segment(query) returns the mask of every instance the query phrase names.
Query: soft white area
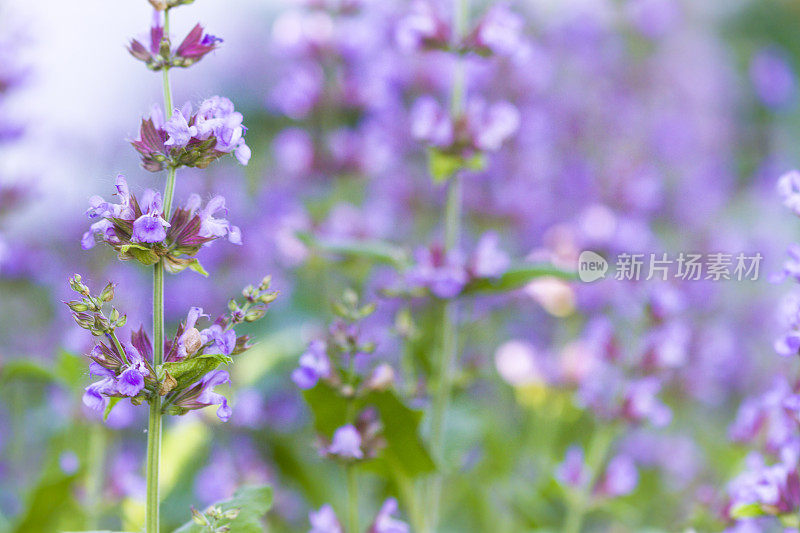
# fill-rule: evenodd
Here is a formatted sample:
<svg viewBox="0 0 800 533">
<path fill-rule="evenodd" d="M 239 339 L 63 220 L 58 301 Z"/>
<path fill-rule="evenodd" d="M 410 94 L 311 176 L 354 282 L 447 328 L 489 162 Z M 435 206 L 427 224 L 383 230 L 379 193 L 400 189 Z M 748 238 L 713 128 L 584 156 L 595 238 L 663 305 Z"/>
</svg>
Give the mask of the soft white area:
<svg viewBox="0 0 800 533">
<path fill-rule="evenodd" d="M 131 37 L 147 38 L 153 10 L 147 0 L 82 0 L 78 2 L 61 0 L 2 0 L 2 13 L 28 36 L 32 78 L 16 99 L 15 113 L 24 119 L 27 128 L 24 140 L 4 157 L 3 166 L 6 175 L 36 177 L 40 200 L 24 218 L 29 222 L 42 214 L 50 224 L 82 216 L 80 208 L 90 194 L 108 195 L 117 171 L 139 177 L 139 183 L 154 179 L 140 168 L 134 149 L 126 150 L 126 139 L 136 136 L 139 118 L 147 113 L 150 104 L 162 100 L 160 73 L 151 72 L 127 53 L 126 46 Z M 224 37 L 223 48 L 188 70 L 175 69 L 172 76 L 176 102 L 205 98 L 220 84 L 215 81 L 226 73 L 226 61 L 236 62 L 246 48 L 265 44 L 243 41 L 252 39 L 252 32 L 239 32 L 242 27 L 252 28 L 255 21 L 269 21 L 264 14 L 278 3 L 271 0 L 198 0 L 193 4 L 173 10 L 171 18 L 173 42 L 177 44 L 197 21 L 203 23 L 211 33 Z"/>
</svg>

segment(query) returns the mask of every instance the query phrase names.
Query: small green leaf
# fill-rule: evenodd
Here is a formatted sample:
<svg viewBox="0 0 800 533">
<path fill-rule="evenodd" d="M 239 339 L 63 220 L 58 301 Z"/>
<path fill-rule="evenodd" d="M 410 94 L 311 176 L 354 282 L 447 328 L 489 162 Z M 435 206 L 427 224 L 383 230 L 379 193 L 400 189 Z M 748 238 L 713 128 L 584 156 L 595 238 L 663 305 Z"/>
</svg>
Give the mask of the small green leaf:
<svg viewBox="0 0 800 533">
<path fill-rule="evenodd" d="M 204 354 L 181 361 L 173 362 L 167 362 L 162 365 L 162 369 L 170 373 L 170 375 L 178 381 L 177 390 L 192 384 L 199 380 L 202 376 L 215 369 L 221 364 L 229 364 L 233 361 L 231 357 L 221 354 Z"/>
<path fill-rule="evenodd" d="M 436 183 L 441 183 L 446 181 L 453 177 L 458 171 L 463 169 L 477 171 L 482 170 L 486 164 L 486 159 L 483 153 L 476 153 L 467 158 L 457 154 L 446 153 L 432 148 L 429 152 L 429 171 L 431 175 Z"/>
<path fill-rule="evenodd" d="M 330 254 L 356 259 L 366 259 L 374 262 L 388 264 L 400 269 L 404 268 L 409 262 L 408 256 L 403 249 L 386 242 L 377 240 L 369 241 L 349 239 L 323 240 L 307 232 L 296 232 L 297 238 L 309 247 Z"/>
<path fill-rule="evenodd" d="M 197 258 L 193 258 L 189 263 L 188 268 L 193 271 L 200 274 L 205 277 L 209 277 L 209 274 L 204 268 Z"/>
<path fill-rule="evenodd" d="M 104 411 L 103 415 L 103 419 L 105 422 L 116 404 L 122 399 L 118 397 L 111 397 Z"/>
<path fill-rule="evenodd" d="M 260 519 L 268 512 L 272 505 L 273 496 L 271 486 L 254 486 L 240 488 L 230 500 L 214 503 L 213 506 L 219 506 L 223 512 L 235 509 L 239 510 L 238 515 L 229 522 L 222 524 L 229 527 L 229 533 L 261 533 L 265 530 Z M 183 525 L 172 533 L 204 533 L 208 529 L 195 523 L 191 518 Z"/>
<path fill-rule="evenodd" d="M 733 507 L 730 512 L 731 518 L 736 519 L 752 518 L 762 516 L 766 514 L 758 503 L 752 503 L 748 504 L 740 504 Z"/>
<path fill-rule="evenodd" d="M 496 278 L 478 278 L 471 281 L 464 289 L 462 294 L 486 293 L 501 293 L 519 289 L 535 279 L 545 277 L 553 277 L 568 281 L 577 280 L 575 272 L 562 269 L 548 263 L 519 263 L 510 267 L 504 274 Z"/>
<path fill-rule="evenodd" d="M 401 469 L 406 476 L 413 477 L 434 471 L 436 467 L 419 434 L 419 426 L 422 416 L 422 411 L 412 409 L 405 405 L 393 390 L 371 391 L 365 396 L 355 400 L 357 411 L 369 406 L 377 408 L 383 423 L 383 433 L 387 446 L 380 454 L 391 464 Z M 336 429 L 347 423 L 348 401 L 327 383 L 321 382 L 311 389 L 304 391 L 303 395 L 310 407 L 314 416 L 314 428 L 323 436 L 330 438 Z M 389 468 L 392 475 L 395 468 Z"/>
</svg>

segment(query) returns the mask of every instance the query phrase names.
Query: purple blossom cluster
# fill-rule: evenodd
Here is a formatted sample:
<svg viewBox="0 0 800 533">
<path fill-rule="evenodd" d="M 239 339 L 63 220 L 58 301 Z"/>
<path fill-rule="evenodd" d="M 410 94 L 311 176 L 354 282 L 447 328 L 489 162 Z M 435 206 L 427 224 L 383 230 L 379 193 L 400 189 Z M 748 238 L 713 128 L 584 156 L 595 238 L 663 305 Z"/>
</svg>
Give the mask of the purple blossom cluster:
<svg viewBox="0 0 800 533">
<path fill-rule="evenodd" d="M 203 101 L 195 112 L 188 101 L 182 108 L 172 110 L 172 115 L 166 119 L 161 107 L 154 105 L 148 118 L 142 120 L 138 138 L 130 143 L 140 153 L 143 167 L 153 173 L 168 168 L 177 168 L 183 166 L 205 168 L 222 156 L 232 153 L 242 165 L 247 165 L 251 156 L 251 151 L 244 139 L 246 129 L 243 125 L 243 115 L 235 110 L 233 103 L 225 97 L 215 96 Z"/>
<path fill-rule="evenodd" d="M 207 33 L 198 22 L 173 52 L 170 48 L 169 36 L 165 36 L 161 12 L 155 10 L 153 24 L 150 31 L 149 40 L 147 45 L 135 39 L 131 40 L 128 50 L 133 56 L 146 64 L 149 69 L 156 71 L 172 67 L 188 67 L 201 60 L 204 56 L 218 48 L 223 39 Z"/>
<path fill-rule="evenodd" d="M 192 194 L 183 206 L 174 210 L 168 223 L 163 216 L 163 201 L 160 193 L 150 189 L 146 189 L 139 200 L 130 190 L 125 178 L 120 175 L 116 181 L 118 203 L 111 203 L 98 196 L 90 197 L 90 208 L 86 211 L 90 219 L 95 221 L 81 239 L 83 249 L 90 249 L 98 242 L 106 243 L 119 253 L 120 260 L 136 260 L 146 265 L 152 265 L 163 259 L 168 272 L 176 273 L 188 267 L 203 272 L 194 256 L 204 247 L 209 246 L 213 241 L 225 237 L 232 243 L 241 245 L 241 230 L 226 219 L 215 216 L 221 212 L 227 213 L 224 197 L 216 196 L 203 205 L 199 195 Z"/>
</svg>

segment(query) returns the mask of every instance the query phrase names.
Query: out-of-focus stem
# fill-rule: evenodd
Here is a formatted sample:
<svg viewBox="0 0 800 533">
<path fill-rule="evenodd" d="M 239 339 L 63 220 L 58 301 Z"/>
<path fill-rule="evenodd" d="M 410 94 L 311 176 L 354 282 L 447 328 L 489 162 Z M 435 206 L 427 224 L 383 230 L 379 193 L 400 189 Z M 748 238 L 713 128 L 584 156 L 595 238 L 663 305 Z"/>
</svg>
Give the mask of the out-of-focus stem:
<svg viewBox="0 0 800 533">
<path fill-rule="evenodd" d="M 446 301 L 442 307 L 440 330 L 441 334 L 438 372 L 432 407 L 431 438 L 432 453 L 440 469 L 444 468 L 444 438 L 447 412 L 451 396 L 453 368 L 457 359 L 458 342 L 456 325 L 457 315 L 456 301 Z M 460 176 L 457 172 L 448 182 L 445 211 L 444 242 L 445 253 L 449 253 L 458 246 L 461 230 L 462 193 Z M 463 61 L 459 58 L 455 66 L 450 105 L 451 114 L 455 119 L 464 111 L 465 75 Z M 429 510 L 426 530 L 430 532 L 435 531 L 438 527 L 443 478 L 442 470 L 431 479 L 429 498 Z M 468 15 L 468 0 L 456 0 L 453 15 L 453 36 L 457 43 L 465 31 Z"/>
<path fill-rule="evenodd" d="M 354 465 L 350 464 L 346 466 L 347 490 L 347 495 L 348 503 L 347 507 L 348 525 L 348 531 L 351 533 L 359 533 L 358 506 L 358 482 L 357 473 Z"/>
<path fill-rule="evenodd" d="M 103 478 L 103 468 L 105 460 L 105 454 L 107 437 L 106 428 L 99 424 L 93 424 L 90 429 L 88 448 L 88 464 L 85 488 L 88 514 L 87 523 L 89 529 L 97 529 L 99 524 Z"/>
<path fill-rule="evenodd" d="M 614 425 L 601 425 L 595 429 L 587 451 L 586 464 L 589 471 L 589 478 L 587 482 L 575 496 L 568 503 L 567 512 L 563 530 L 564 533 L 580 533 L 583 522 L 587 509 L 592 489 L 596 482 L 610 447 L 614 440 L 616 433 Z"/>
<path fill-rule="evenodd" d="M 146 526 L 146 533 L 159 533 L 159 475 L 162 425 L 161 398 L 156 388 L 150 406 L 148 433 L 146 475 L 147 477 Z M 164 349 L 164 268 L 163 259 L 154 265 L 153 284 L 153 365 L 155 369 L 163 363 Z M 169 221 L 176 176 L 176 168 L 168 167 L 163 203 L 164 210 L 163 217 Z M 163 72 L 163 88 L 165 115 L 172 114 L 172 95 L 169 74 L 169 67 L 164 67 Z M 169 39 L 169 10 L 165 10 L 164 36 Z"/>
</svg>

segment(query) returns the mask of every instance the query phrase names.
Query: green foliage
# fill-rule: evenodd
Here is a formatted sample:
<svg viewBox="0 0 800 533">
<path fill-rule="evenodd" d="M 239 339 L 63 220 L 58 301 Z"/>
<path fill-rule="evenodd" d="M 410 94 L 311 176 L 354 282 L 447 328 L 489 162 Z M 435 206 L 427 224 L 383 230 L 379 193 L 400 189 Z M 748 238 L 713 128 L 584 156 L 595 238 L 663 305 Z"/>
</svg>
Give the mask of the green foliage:
<svg viewBox="0 0 800 533">
<path fill-rule="evenodd" d="M 484 154 L 480 153 L 476 153 L 468 157 L 455 154 L 445 153 L 432 148 L 429 152 L 429 171 L 435 183 L 440 183 L 445 182 L 455 175 L 460 169 L 478 171 L 486 167 L 486 158 Z"/>
<path fill-rule="evenodd" d="M 271 508 L 273 500 L 272 488 L 268 486 L 255 486 L 251 487 L 244 487 L 238 490 L 231 499 L 213 504 L 212 507 L 218 507 L 224 512 L 238 509 L 238 514 L 228 524 L 230 533 L 262 533 L 264 529 L 261 523 L 261 519 Z M 206 533 L 208 529 L 190 520 L 182 526 L 174 531 L 174 533 Z"/>
<path fill-rule="evenodd" d="M 554 277 L 566 280 L 577 280 L 575 272 L 562 269 L 547 263 L 520 263 L 511 266 L 500 278 L 478 278 L 470 282 L 464 289 L 462 294 L 489 293 L 501 293 L 518 289 L 537 278 L 546 277 Z"/>
<path fill-rule="evenodd" d="M 162 365 L 163 370 L 169 373 L 178 383 L 178 389 L 192 384 L 199 380 L 202 376 L 215 369 L 221 364 L 229 364 L 233 361 L 231 357 L 221 354 L 205 354 L 180 361 L 167 362 Z"/>
<path fill-rule="evenodd" d="M 400 469 L 405 476 L 414 477 L 433 472 L 436 467 L 419 434 L 419 426 L 422 416 L 422 411 L 411 409 L 401 400 L 393 390 L 371 391 L 353 400 L 357 411 L 370 406 L 378 410 L 383 427 L 383 435 L 387 444 L 372 467 L 382 471 L 388 462 L 393 467 L 384 469 L 392 476 L 395 469 Z M 321 382 L 311 389 L 304 392 L 304 396 L 313 413 L 315 430 L 329 439 L 336 429 L 347 423 L 348 400 L 340 395 L 328 384 Z"/>
</svg>

